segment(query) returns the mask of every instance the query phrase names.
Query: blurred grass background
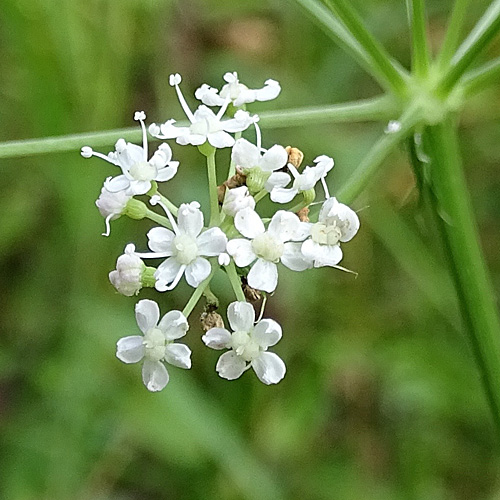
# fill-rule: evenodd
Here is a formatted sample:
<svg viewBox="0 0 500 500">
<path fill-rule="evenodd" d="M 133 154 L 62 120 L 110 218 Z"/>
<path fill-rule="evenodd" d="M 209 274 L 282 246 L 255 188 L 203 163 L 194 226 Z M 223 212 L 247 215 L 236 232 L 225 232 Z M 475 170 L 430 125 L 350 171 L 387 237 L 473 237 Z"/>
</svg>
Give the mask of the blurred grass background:
<svg viewBox="0 0 500 500">
<path fill-rule="evenodd" d="M 278 288 L 265 313 L 282 323 L 285 337 L 275 349 L 289 367 L 286 378 L 276 387 L 264 387 L 251 372 L 233 383 L 219 379 L 213 369 L 219 354 L 203 347 L 195 314 L 186 341 L 194 351 L 192 371 L 171 369 L 171 382 L 161 394 L 149 394 L 142 385 L 138 366 L 125 366 L 115 358 L 115 341 L 136 331 L 133 308 L 137 299 L 117 296 L 106 277 L 128 241 L 144 249 L 149 223 L 121 219 L 113 223 L 111 238 L 102 238 L 103 220 L 94 205 L 104 178 L 117 172 L 102 162 L 81 159 L 78 152 L 2 161 L 0 191 L 0 269 L 3 292 L 0 297 L 0 498 L 8 500 L 57 499 L 280 499 L 391 500 L 500 499 L 499 454 L 491 420 L 457 312 L 456 300 L 438 238 L 416 194 L 404 147 L 386 161 L 382 175 L 354 205 L 363 221 L 359 235 L 345 246 L 344 266 L 359 272 L 359 278 L 327 268 L 302 274 L 282 271 Z M 234 2 L 227 0 L 121 0 L 2 0 L 0 7 L 0 141 L 132 126 L 133 111 L 145 109 L 149 122 L 184 117 L 167 79 L 171 72 L 181 72 L 186 96 L 204 82 L 220 87 L 222 73 L 236 70 L 251 89 L 274 77 L 284 88 L 277 101 L 251 106 L 253 111 L 332 103 L 378 95 L 378 85 L 334 45 L 295 3 L 276 0 Z M 497 86 L 470 101 L 461 120 L 462 148 L 485 251 L 497 291 L 500 286 L 500 174 L 500 95 Z M 334 156 L 337 165 L 328 180 L 333 194 L 384 129 L 385 123 L 298 127 L 264 132 L 264 146 L 279 143 L 300 147 L 310 163 L 319 153 Z M 373 31 L 402 63 L 409 65 L 409 44 L 404 3 L 395 0 L 354 2 Z M 196 151 L 172 145 L 182 170 L 164 191 L 177 203 L 199 198 L 206 207 L 204 160 Z M 451 1 L 429 1 L 429 33 L 435 48 L 440 45 Z M 141 297 L 157 298 L 163 311 L 184 306 L 191 290 L 182 285 L 172 294 L 141 293 Z M 468 30 L 482 13 L 489 2 L 470 2 Z M 226 304 L 233 299 L 229 290 L 219 296 Z M 499 55 L 498 42 L 488 55 Z M 229 153 L 219 154 L 222 166 Z"/>
</svg>

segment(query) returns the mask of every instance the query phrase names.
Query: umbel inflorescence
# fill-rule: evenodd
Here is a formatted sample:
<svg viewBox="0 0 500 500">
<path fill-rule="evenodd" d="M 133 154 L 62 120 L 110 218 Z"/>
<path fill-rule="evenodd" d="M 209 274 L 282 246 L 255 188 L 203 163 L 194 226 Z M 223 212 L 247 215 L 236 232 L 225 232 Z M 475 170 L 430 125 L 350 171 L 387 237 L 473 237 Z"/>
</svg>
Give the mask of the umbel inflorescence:
<svg viewBox="0 0 500 500">
<path fill-rule="evenodd" d="M 83 146 L 81 153 L 85 158 L 98 157 L 120 168 L 121 174 L 106 179 L 96 205 L 105 219 L 106 235 L 110 235 L 110 222 L 124 215 L 137 219 L 149 218 L 159 224 L 147 233 L 149 252 L 137 251 L 134 244 L 127 244 L 109 278 L 116 290 L 125 296 L 136 296 L 143 287 L 153 287 L 159 292 L 171 292 L 183 278 L 195 290 L 183 311 L 169 311 L 162 318 L 158 304 L 151 300 L 139 300 L 135 307 L 136 320 L 142 335 L 126 336 L 117 342 L 117 358 L 126 363 L 142 363 L 142 380 L 149 391 L 160 391 L 170 381 L 166 363 L 185 369 L 191 368 L 191 349 L 177 340 L 186 335 L 189 327 L 187 319 L 203 294 L 207 301 L 202 317 L 203 343 L 210 348 L 224 351 L 217 361 L 216 369 L 221 378 L 235 380 L 251 367 L 264 384 L 275 384 L 284 378 L 286 367 L 281 358 L 268 350 L 282 338 L 282 328 L 274 319 L 262 319 L 267 297 L 276 290 L 280 265 L 295 271 L 328 266 L 344 270 L 339 264 L 343 256 L 341 245 L 354 237 L 359 228 L 359 219 L 354 211 L 330 195 L 325 178 L 335 165 L 333 159 L 324 155 L 315 158 L 312 165 L 301 168 L 303 155 L 298 149 L 276 145 L 264 148 L 258 122 L 260 117 L 245 110 L 247 103 L 275 99 L 281 91 L 279 83 L 268 79 L 262 89 L 253 90 L 240 83 L 236 73 L 225 73 L 226 84 L 219 90 L 204 84 L 195 92 L 195 98 L 202 102 L 194 112 L 189 108 L 180 89 L 181 77 L 177 74 L 170 76 L 170 85 L 174 87 L 189 124 L 180 127 L 173 119 L 149 126 L 149 135 L 162 140 L 175 139 L 176 144 L 197 146 L 207 161 L 210 219 L 206 221 L 197 200 L 176 205 L 157 189 L 160 183 L 167 183 L 179 171 L 179 162 L 172 159 L 172 148 L 164 142 L 149 156 L 145 112 L 136 112 L 134 118 L 142 128 L 142 147 L 119 139 L 113 152 L 105 155 Z M 227 309 L 228 329 L 216 310 L 218 305 L 209 283 L 217 270 L 225 271 L 237 299 Z M 223 166 L 216 164 L 216 151 L 221 148 L 232 148 L 230 166 L 224 166 L 228 179 L 221 185 L 217 185 L 217 174 Z M 316 198 L 315 187 L 319 182 L 322 186 L 325 198 L 314 221 L 309 220 L 309 207 Z M 258 203 L 268 195 L 276 208 L 271 218 L 263 218 L 257 211 Z M 241 133 L 251 127 L 255 130 L 255 144 L 241 137 Z M 136 196 L 148 196 L 150 205 L 161 208 L 165 215 L 153 210 Z M 148 258 L 161 261 L 157 268 L 145 265 Z M 261 301 L 258 320 L 253 305 Z M 291 209 L 281 207 L 293 202 Z"/>
</svg>

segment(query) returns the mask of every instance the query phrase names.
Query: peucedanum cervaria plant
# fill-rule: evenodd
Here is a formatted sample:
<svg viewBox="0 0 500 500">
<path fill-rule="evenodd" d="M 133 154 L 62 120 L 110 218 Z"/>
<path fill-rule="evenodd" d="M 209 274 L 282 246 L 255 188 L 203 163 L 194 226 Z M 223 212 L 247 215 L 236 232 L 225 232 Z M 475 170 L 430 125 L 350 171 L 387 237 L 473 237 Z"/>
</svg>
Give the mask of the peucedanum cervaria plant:
<svg viewBox="0 0 500 500">
<path fill-rule="evenodd" d="M 85 146 L 81 153 L 85 158 L 98 157 L 120 168 L 122 174 L 106 178 L 96 205 L 105 219 L 106 235 L 110 235 L 110 222 L 124 215 L 137 219 L 149 218 L 159 224 L 147 232 L 149 251 L 138 250 L 134 244 L 128 243 L 108 279 L 118 292 L 126 296 L 137 296 L 143 287 L 154 287 L 159 293 L 171 292 L 183 278 L 195 291 L 183 311 L 171 310 L 161 317 L 159 305 L 153 300 L 139 300 L 134 308 L 137 324 L 142 334 L 121 338 L 117 344 L 117 358 L 126 363 L 142 363 L 142 380 L 149 391 L 161 391 L 170 379 L 165 363 L 185 369 L 191 368 L 191 349 L 177 340 L 185 336 L 189 328 L 188 319 L 199 299 L 205 294 L 206 304 L 202 315 L 203 343 L 210 348 L 225 351 L 218 359 L 216 369 L 221 378 L 235 380 L 251 367 L 263 384 L 276 384 L 285 377 L 286 367 L 282 359 L 270 349 L 282 338 L 282 327 L 273 319 L 263 319 L 267 297 L 276 291 L 280 266 L 299 272 L 326 266 L 347 270 L 339 265 L 343 257 L 341 245 L 354 237 L 359 228 L 359 219 L 354 211 L 330 194 L 325 178 L 334 166 L 334 160 L 326 155 L 317 156 L 309 166 L 302 167 L 303 153 L 297 148 L 263 144 L 258 116 L 245 110 L 247 103 L 275 99 L 281 91 L 279 83 L 268 79 L 262 89 L 253 90 L 240 83 L 236 73 L 225 73 L 226 84 L 219 90 L 204 84 L 194 94 L 201 103 L 193 113 L 180 90 L 181 77 L 177 74 L 170 76 L 170 85 L 174 87 L 189 124 L 181 127 L 173 119 L 149 126 L 149 134 L 158 140 L 175 140 L 176 144 L 197 146 L 207 163 L 210 216 L 207 222 L 199 202 L 194 200 L 176 206 L 169 197 L 168 181 L 178 174 L 182 176 L 183 166 L 173 159 L 172 147 L 164 141 L 150 157 L 145 112 L 136 112 L 134 118 L 142 126 L 142 146 L 118 139 L 113 152 L 105 155 Z M 236 298 L 227 308 L 228 329 L 217 310 L 218 302 L 209 284 L 217 270 L 225 271 Z M 230 166 L 216 163 L 216 151 L 221 148 L 232 148 Z M 260 214 L 259 202 L 269 196 L 275 207 L 270 217 Z M 241 132 L 254 128 L 255 144 L 241 137 Z M 227 180 L 218 187 L 216 179 L 222 168 L 227 172 Z M 310 220 L 309 207 L 313 202 L 321 207 Z M 146 265 L 148 258 L 162 261 L 156 268 Z M 322 198 L 315 203 L 317 183 L 322 187 Z M 150 198 L 145 203 L 139 196 Z"/>
</svg>

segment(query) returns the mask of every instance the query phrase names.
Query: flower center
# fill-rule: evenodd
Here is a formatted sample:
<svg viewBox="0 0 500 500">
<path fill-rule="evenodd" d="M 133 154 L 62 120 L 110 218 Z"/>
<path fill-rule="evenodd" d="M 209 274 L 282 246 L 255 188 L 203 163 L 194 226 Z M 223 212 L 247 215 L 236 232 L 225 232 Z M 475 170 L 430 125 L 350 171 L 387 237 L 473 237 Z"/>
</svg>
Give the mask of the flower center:
<svg viewBox="0 0 500 500">
<path fill-rule="evenodd" d="M 165 354 L 165 350 L 166 340 L 164 335 L 159 328 L 153 328 L 144 335 L 143 345 L 145 346 L 145 356 L 149 358 L 152 361 L 158 361 L 164 358 Z"/>
<path fill-rule="evenodd" d="M 232 334 L 231 346 L 234 350 L 238 356 L 242 357 L 246 361 L 251 361 L 255 359 L 259 356 L 261 351 L 260 347 L 250 336 L 248 332 L 242 331 L 237 331 Z"/>
<path fill-rule="evenodd" d="M 183 265 L 188 265 L 197 258 L 198 254 L 198 247 L 195 239 L 190 236 L 186 234 L 180 234 L 175 237 L 173 241 L 174 256 L 179 263 Z"/>
<path fill-rule="evenodd" d="M 281 256 L 283 255 L 284 247 L 283 243 L 279 242 L 272 236 L 268 232 L 264 232 L 253 239 L 252 244 L 252 248 L 254 252 L 258 257 L 271 262 L 278 262 Z"/>
<path fill-rule="evenodd" d="M 156 177 L 157 173 L 157 169 L 152 165 L 149 162 L 144 161 L 138 162 L 132 165 L 132 166 L 129 170 L 130 175 L 136 180 L 141 181 L 151 181 Z"/>
<path fill-rule="evenodd" d="M 326 225 L 318 222 L 311 227 L 311 236 L 313 241 L 320 244 L 325 245 L 336 245 L 339 241 L 342 235 L 341 229 L 340 229 L 335 222 L 330 225 Z"/>
</svg>

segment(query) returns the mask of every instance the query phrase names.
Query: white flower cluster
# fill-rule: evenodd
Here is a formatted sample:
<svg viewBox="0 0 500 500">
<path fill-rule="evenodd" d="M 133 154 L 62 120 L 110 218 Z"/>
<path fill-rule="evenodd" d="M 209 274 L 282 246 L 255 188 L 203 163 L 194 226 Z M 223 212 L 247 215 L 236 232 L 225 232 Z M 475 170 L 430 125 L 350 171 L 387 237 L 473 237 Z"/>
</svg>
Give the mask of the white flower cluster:
<svg viewBox="0 0 500 500">
<path fill-rule="evenodd" d="M 257 115 L 251 115 L 245 108 L 247 104 L 276 98 L 281 90 L 278 82 L 268 79 L 262 89 L 250 89 L 240 82 L 236 73 L 226 73 L 221 90 L 203 84 L 194 94 L 201 103 L 193 113 L 180 90 L 181 76 L 176 74 L 170 76 L 170 85 L 174 87 L 189 123 L 178 125 L 174 119 L 149 126 L 149 134 L 159 140 L 175 139 L 176 144 L 197 146 L 207 160 L 210 218 L 207 224 L 199 203 L 194 201 L 176 206 L 171 199 L 158 191 L 158 184 L 169 181 L 178 173 L 179 162 L 173 160 L 171 147 L 163 142 L 149 158 L 145 112 L 139 111 L 133 116 L 142 129 L 142 147 L 119 138 L 112 153 L 104 155 L 85 145 L 80 152 L 84 158 L 98 157 L 120 168 L 122 174 L 106 179 L 96 205 L 106 221 L 106 235 L 110 235 L 110 222 L 125 214 L 134 219 L 148 218 L 158 224 L 147 232 L 149 252 L 137 252 L 134 244 L 128 244 L 109 278 L 116 290 L 125 296 L 137 296 L 143 287 L 153 287 L 160 292 L 173 290 L 183 278 L 195 291 L 183 311 L 170 311 L 161 318 L 158 304 L 151 300 L 140 300 L 135 307 L 137 324 L 142 334 L 121 338 L 117 344 L 117 358 L 126 363 L 143 362 L 142 371 L 143 382 L 150 391 L 162 390 L 170 377 L 164 363 L 187 369 L 191 367 L 191 351 L 186 345 L 173 342 L 185 335 L 188 329 L 187 318 L 203 294 L 213 311 L 214 292 L 208 287 L 216 271 L 225 271 L 237 299 L 228 306 L 227 316 L 232 332 L 222 326 L 222 319 L 217 313 L 204 327 L 203 342 L 212 349 L 228 349 L 219 358 L 215 368 L 221 377 L 230 380 L 238 378 L 251 366 L 262 383 L 275 384 L 284 378 L 286 367 L 280 357 L 267 350 L 282 338 L 281 326 L 272 319 L 255 319 L 254 306 L 249 302 L 262 299 L 261 318 L 267 298 L 277 288 L 279 263 L 294 271 L 327 266 L 338 267 L 343 255 L 340 245 L 352 239 L 359 229 L 359 219 L 354 211 L 330 195 L 325 179 L 334 166 L 333 159 L 324 155 L 316 157 L 313 165 L 300 169 L 303 154 L 298 150 L 277 145 L 264 149 Z M 217 187 L 216 150 L 232 147 L 226 182 Z M 275 210 L 271 218 L 262 218 L 257 211 L 257 204 L 267 196 L 280 206 L 296 200 L 296 205 Z M 320 182 L 326 197 L 312 223 L 309 219 L 309 208 L 315 198 L 315 185 Z M 240 135 L 251 126 L 255 129 L 255 145 Z M 151 209 L 139 196 L 149 197 L 149 205 L 161 207 L 165 215 Z M 157 259 L 157 267 L 148 267 L 142 259 Z"/>
</svg>

